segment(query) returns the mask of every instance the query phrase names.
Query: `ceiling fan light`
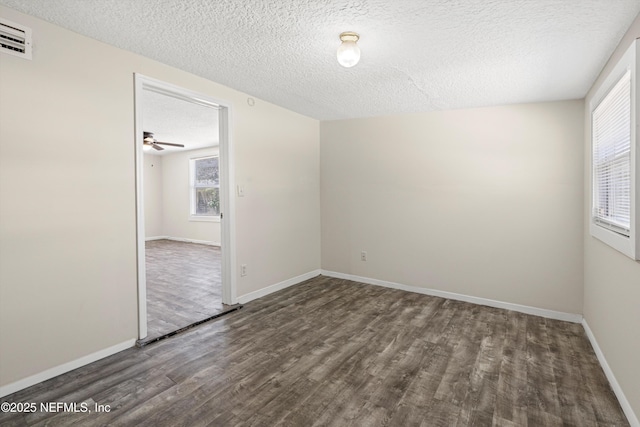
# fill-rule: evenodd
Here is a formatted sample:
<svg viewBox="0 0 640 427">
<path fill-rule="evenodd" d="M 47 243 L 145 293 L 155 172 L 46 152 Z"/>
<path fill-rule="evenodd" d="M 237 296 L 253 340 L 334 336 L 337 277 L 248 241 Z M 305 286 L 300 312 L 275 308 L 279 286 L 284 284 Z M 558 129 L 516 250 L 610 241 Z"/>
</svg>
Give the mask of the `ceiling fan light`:
<svg viewBox="0 0 640 427">
<path fill-rule="evenodd" d="M 359 40 L 359 34 L 352 32 L 345 32 L 340 35 L 341 43 L 337 50 L 337 59 L 340 65 L 346 68 L 354 67 L 360 60 L 360 49 L 356 42 Z"/>
</svg>

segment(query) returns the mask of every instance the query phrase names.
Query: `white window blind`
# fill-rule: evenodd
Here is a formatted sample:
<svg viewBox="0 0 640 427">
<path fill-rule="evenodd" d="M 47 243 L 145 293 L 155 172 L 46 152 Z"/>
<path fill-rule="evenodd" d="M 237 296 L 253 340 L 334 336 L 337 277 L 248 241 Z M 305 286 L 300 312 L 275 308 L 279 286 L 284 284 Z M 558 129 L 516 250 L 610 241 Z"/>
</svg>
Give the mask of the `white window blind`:
<svg viewBox="0 0 640 427">
<path fill-rule="evenodd" d="M 628 70 L 593 111 L 592 116 L 593 154 L 593 221 L 598 225 L 625 236 L 630 236 L 631 203 L 631 74 Z"/>
</svg>

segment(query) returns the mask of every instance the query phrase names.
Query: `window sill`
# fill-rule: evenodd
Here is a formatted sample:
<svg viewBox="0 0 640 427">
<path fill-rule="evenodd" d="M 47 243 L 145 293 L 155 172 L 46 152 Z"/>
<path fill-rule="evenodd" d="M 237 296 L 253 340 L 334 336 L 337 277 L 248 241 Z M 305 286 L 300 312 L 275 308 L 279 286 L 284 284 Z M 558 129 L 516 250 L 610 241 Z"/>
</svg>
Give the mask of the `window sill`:
<svg viewBox="0 0 640 427">
<path fill-rule="evenodd" d="M 627 237 L 602 227 L 601 227 L 592 221 L 590 227 L 590 234 L 592 236 L 608 245 L 625 255 L 634 260 L 639 260 L 640 254 L 636 250 L 636 246 L 633 238 Z"/>
<path fill-rule="evenodd" d="M 218 216 L 193 216 L 193 215 L 189 217 L 189 221 L 192 222 L 215 222 L 219 223 L 220 221 L 220 217 Z"/>
</svg>

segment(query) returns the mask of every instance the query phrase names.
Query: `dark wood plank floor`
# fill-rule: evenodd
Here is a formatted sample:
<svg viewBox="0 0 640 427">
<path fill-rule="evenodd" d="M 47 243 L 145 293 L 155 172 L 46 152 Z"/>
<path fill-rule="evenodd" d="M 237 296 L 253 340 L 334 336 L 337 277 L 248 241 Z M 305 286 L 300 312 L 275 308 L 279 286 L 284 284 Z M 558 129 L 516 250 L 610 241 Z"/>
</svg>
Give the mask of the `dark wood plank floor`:
<svg viewBox="0 0 640 427">
<path fill-rule="evenodd" d="M 145 341 L 151 340 L 231 309 L 231 307 L 222 303 L 221 288 L 221 252 L 219 247 L 199 244 L 166 240 L 146 241 L 146 257 L 148 334 Z"/>
<path fill-rule="evenodd" d="M 0 414 L 0 421 L 9 425 L 220 426 L 347 426 L 624 426 L 628 424 L 581 326 L 499 309 L 319 276 L 303 283 L 247 304 L 243 309 L 147 347 L 130 349 L 2 399 L 17 402 L 58 401 L 110 405 L 111 412 L 67 413 Z"/>
</svg>

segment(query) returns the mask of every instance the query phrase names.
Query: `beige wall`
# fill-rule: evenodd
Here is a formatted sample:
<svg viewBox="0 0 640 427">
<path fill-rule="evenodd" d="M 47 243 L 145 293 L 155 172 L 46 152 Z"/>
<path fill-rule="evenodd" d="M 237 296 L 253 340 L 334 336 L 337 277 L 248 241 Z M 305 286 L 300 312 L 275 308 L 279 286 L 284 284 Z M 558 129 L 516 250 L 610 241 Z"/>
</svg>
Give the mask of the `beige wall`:
<svg viewBox="0 0 640 427">
<path fill-rule="evenodd" d="M 164 235 L 180 239 L 198 240 L 220 244 L 220 222 L 190 221 L 189 217 L 190 213 L 189 208 L 190 201 L 189 186 L 189 158 L 217 155 L 219 151 L 217 147 L 200 150 L 186 151 L 165 156 L 162 165 L 163 174 L 162 181 L 162 186 L 164 194 L 162 208 L 163 214 L 162 223 Z"/>
<path fill-rule="evenodd" d="M 189 159 L 206 156 L 219 155 L 218 147 L 211 148 L 172 153 L 161 156 L 156 155 L 144 154 L 144 184 L 145 214 L 145 238 L 167 237 L 205 242 L 220 245 L 221 241 L 221 227 L 219 221 L 190 221 Z"/>
<path fill-rule="evenodd" d="M 238 264 L 247 263 L 248 275 L 240 280 L 239 296 L 260 290 L 264 283 L 279 283 L 285 280 L 320 268 L 320 219 L 319 122 L 289 113 L 289 119 L 281 112 L 282 120 L 275 120 L 280 108 L 263 103 L 264 114 L 236 115 L 234 134 L 236 140 L 250 142 L 237 145 L 237 157 L 243 161 L 238 162 L 236 170 L 237 183 L 245 188 L 245 196 L 237 198 L 238 240 L 243 245 L 238 245 Z M 241 100 L 246 105 L 246 97 Z"/>
<path fill-rule="evenodd" d="M 150 237 L 163 236 L 163 226 L 162 222 L 163 212 L 162 208 L 163 204 L 163 189 L 162 182 L 163 176 L 162 161 L 163 157 L 146 154 L 144 154 L 143 175 L 144 212 L 145 220 L 145 237 Z"/>
<path fill-rule="evenodd" d="M 319 212 L 319 122 L 257 99 L 253 108 L 247 104 L 247 95 L 149 59 L 95 41 L 0 6 L 1 16 L 33 28 L 34 42 L 33 62 L 4 54 L 0 59 L 0 323 L 0 387 L 137 337 L 134 127 L 133 73 L 136 72 L 227 101 L 232 107 L 232 141 L 236 154 L 235 178 L 248 186 L 247 196 L 237 201 L 237 261 L 248 265 L 248 276 L 237 279 L 239 296 L 319 268 L 320 227 Z"/>
<path fill-rule="evenodd" d="M 630 45 L 633 39 L 640 37 L 640 15 L 634 22 L 591 89 L 586 98 L 584 115 L 585 119 L 584 158 L 584 190 L 585 194 L 584 213 L 584 255 L 585 259 L 584 288 L 584 318 L 592 331 L 611 369 L 636 415 L 640 418 L 640 334 L 637 330 L 640 326 L 640 262 L 634 261 L 591 236 L 589 230 L 590 206 L 590 155 L 591 143 L 589 103 L 607 75 Z"/>
<path fill-rule="evenodd" d="M 321 122 L 321 133 L 322 268 L 337 272 L 570 313 L 582 313 L 582 203 L 583 101 L 567 101 L 350 120 Z M 368 262 L 360 261 L 360 251 L 368 251 Z"/>
<path fill-rule="evenodd" d="M 193 158 L 215 155 L 219 153 L 218 147 L 174 153 L 163 156 L 163 178 L 162 182 L 163 190 L 163 231 L 162 235 L 174 238 L 204 241 L 220 245 L 221 241 L 221 233 L 220 222 L 202 221 L 193 221 L 189 219 L 190 215 L 189 160 Z"/>
</svg>

